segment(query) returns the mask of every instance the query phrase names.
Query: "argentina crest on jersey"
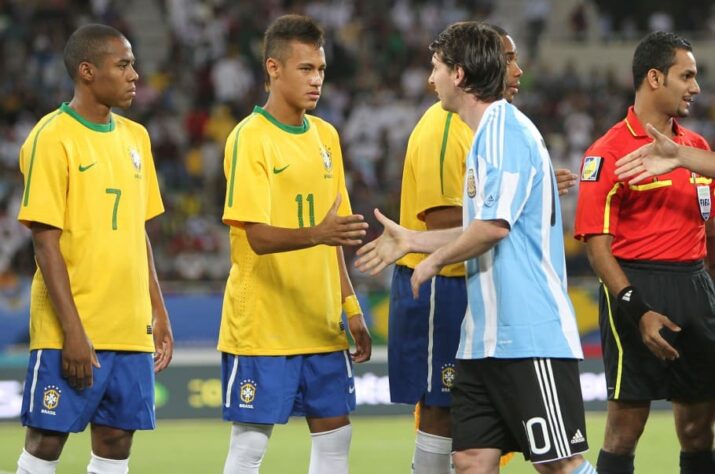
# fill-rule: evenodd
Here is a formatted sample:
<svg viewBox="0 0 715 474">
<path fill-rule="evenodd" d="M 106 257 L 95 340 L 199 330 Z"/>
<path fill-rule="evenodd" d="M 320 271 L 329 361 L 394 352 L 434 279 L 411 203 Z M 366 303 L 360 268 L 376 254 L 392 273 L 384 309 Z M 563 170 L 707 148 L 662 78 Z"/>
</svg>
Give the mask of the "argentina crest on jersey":
<svg viewBox="0 0 715 474">
<path fill-rule="evenodd" d="M 477 190 L 476 181 L 476 174 L 474 168 L 470 167 L 467 171 L 467 181 L 466 185 L 467 187 L 467 194 L 469 198 L 475 198 Z"/>
</svg>

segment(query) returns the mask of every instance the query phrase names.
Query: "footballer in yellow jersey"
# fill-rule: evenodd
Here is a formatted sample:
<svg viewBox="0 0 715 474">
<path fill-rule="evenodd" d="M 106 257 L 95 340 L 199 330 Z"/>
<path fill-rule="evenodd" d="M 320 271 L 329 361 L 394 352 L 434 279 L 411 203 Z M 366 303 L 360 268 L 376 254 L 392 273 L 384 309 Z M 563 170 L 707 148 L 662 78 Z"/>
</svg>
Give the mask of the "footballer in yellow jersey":
<svg viewBox="0 0 715 474">
<path fill-rule="evenodd" d="M 438 101 L 428 109 L 417 123 L 409 139 L 404 163 L 400 207 L 400 225 L 415 230 L 427 230 L 425 219 L 426 212 L 439 207 L 462 207 L 463 187 L 466 153 L 471 145 L 474 136 L 473 132 L 456 113 L 445 111 Z M 396 263 L 413 269 L 424 258 L 426 254 L 408 254 Z M 439 274 L 445 276 L 462 276 L 466 273 L 462 263 L 445 266 Z"/>
<path fill-rule="evenodd" d="M 42 223 L 62 230 L 59 244 L 70 275 L 71 292 L 83 326 L 95 349 L 153 352 L 152 315 L 148 281 L 145 222 L 163 212 L 148 134 L 143 126 L 113 113 L 108 124 L 97 124 L 87 121 L 65 103 L 39 121 L 26 140 L 20 152 L 20 167 L 25 178 L 25 188 L 18 218 L 25 224 Z M 34 274 L 31 297 L 30 328 L 30 349 L 62 349 L 64 336 L 41 271 Z"/>
<path fill-rule="evenodd" d="M 223 219 L 230 227 L 232 266 L 226 287 L 218 349 L 223 352 L 242 355 L 285 355 L 329 352 L 347 349 L 347 341 L 341 318 L 342 296 L 335 248 L 322 245 L 292 251 L 259 255 L 252 249 L 242 222 L 262 223 L 285 228 L 313 228 L 330 209 L 339 193 L 342 197 L 338 215 L 349 215 L 351 211 L 345 187 L 342 158 L 337 132 L 331 125 L 319 118 L 306 115 L 301 127 L 281 124 L 263 108 L 255 107 L 254 112 L 240 123 L 228 137 L 225 153 L 225 169 L 228 184 Z"/>
<path fill-rule="evenodd" d="M 315 474 L 347 474 L 351 427 L 348 415 L 355 407 L 355 388 L 351 363 L 370 359 L 371 340 L 345 267 L 342 245 L 359 245 L 367 227 L 362 216 L 352 215 L 345 185 L 342 156 L 337 132 L 330 124 L 305 112 L 315 108 L 320 97 L 326 67 L 322 29 L 308 17 L 287 14 L 273 21 L 264 35 L 264 65 L 269 93 L 266 103 L 238 124 L 227 139 L 224 166 L 227 182 L 223 221 L 230 226 L 231 258 L 232 264 L 225 291 L 218 348 L 222 352 L 223 418 L 234 423 L 224 473 L 258 472 L 274 423 L 286 423 L 290 416 L 305 416 L 313 438 L 309 471 Z M 356 352 L 349 354 L 345 329 L 350 331 L 356 344 Z M 347 326 L 341 318 L 341 307 L 347 317 Z"/>
<path fill-rule="evenodd" d="M 173 340 L 153 261 L 151 248 L 144 222 L 164 212 L 147 132 L 141 125 L 111 112 L 113 107 L 128 108 L 134 98 L 137 77 L 131 45 L 118 30 L 104 25 L 88 24 L 74 31 L 66 45 L 63 59 L 74 84 L 74 98 L 40 120 L 30 133 L 20 151 L 19 164 L 25 183 L 18 219 L 31 229 L 38 269 L 32 283 L 30 313 L 30 355 L 21 411 L 22 422 L 27 428 L 25 447 L 18 461 L 18 473 L 54 472 L 68 433 L 83 431 L 91 422 L 92 452 L 87 472 L 126 472 L 134 430 L 154 428 L 154 372 L 163 370 L 171 360 Z"/>
</svg>

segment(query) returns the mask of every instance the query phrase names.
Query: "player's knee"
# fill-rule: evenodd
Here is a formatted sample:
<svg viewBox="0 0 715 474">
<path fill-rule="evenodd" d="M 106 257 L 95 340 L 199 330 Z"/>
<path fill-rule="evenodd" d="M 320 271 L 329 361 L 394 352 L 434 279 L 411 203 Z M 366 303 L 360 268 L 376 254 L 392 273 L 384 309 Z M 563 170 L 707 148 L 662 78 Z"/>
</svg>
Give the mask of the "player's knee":
<svg viewBox="0 0 715 474">
<path fill-rule="evenodd" d="M 68 435 L 67 433 L 64 433 L 28 428 L 25 441 L 25 450 L 33 456 L 44 460 L 53 461 L 59 458 Z"/>
<path fill-rule="evenodd" d="M 127 474 L 128 472 L 129 461 L 128 456 L 126 458 L 116 459 L 104 458 L 92 452 L 91 455 L 90 461 L 87 467 L 87 474 Z"/>
<path fill-rule="evenodd" d="M 419 429 L 423 432 L 438 436 L 447 437 L 451 437 L 450 424 L 450 413 L 448 408 L 433 406 L 425 406 L 421 404 L 420 407 L 420 420 Z"/>
<path fill-rule="evenodd" d="M 616 426 L 607 426 L 603 449 L 611 453 L 621 455 L 629 455 L 634 453 L 639 439 L 644 431 L 644 425 L 636 424 L 628 424 L 624 423 Z"/>
<path fill-rule="evenodd" d="M 352 435 L 352 425 L 348 424 L 338 428 L 324 432 L 311 433 L 313 451 L 319 452 L 323 455 L 331 456 L 333 455 L 338 456 L 347 455 L 350 447 Z"/>
<path fill-rule="evenodd" d="M 312 443 L 310 459 L 309 474 L 342 474 L 348 472 L 348 456 L 352 434 L 352 426 L 348 424 L 341 427 L 328 431 L 311 433 Z"/>
<path fill-rule="evenodd" d="M 596 472 L 592 465 L 585 460 L 582 455 L 575 455 L 573 456 L 555 461 L 543 463 L 533 464 L 535 470 L 541 474 L 592 474 Z"/>
<path fill-rule="evenodd" d="M 485 473 L 497 473 L 499 470 L 499 451 L 495 450 L 467 449 L 469 450 L 455 451 L 452 455 L 452 459 L 457 474 L 474 472 Z"/>
<path fill-rule="evenodd" d="M 224 474 L 235 473 L 257 473 L 268 445 L 268 441 L 272 432 L 273 425 L 252 424 L 244 423 L 233 423 L 228 455 L 224 467 Z"/>
<path fill-rule="evenodd" d="M 694 420 L 681 423 L 677 427 L 678 437 L 681 444 L 681 448 L 685 451 L 694 452 L 707 450 L 711 449 L 713 442 L 713 427 L 709 420 Z"/>
<path fill-rule="evenodd" d="M 127 459 L 130 454 L 133 436 L 133 431 L 127 431 L 109 427 L 93 425 L 91 433 L 92 439 L 92 452 L 98 456 L 104 458 L 116 460 Z"/>
</svg>

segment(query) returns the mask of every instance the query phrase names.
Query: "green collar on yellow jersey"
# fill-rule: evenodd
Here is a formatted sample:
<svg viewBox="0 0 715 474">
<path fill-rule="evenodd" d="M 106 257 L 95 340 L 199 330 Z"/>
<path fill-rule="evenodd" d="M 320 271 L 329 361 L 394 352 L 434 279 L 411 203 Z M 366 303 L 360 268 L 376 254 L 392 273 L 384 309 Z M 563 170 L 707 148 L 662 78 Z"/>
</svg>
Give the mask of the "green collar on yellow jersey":
<svg viewBox="0 0 715 474">
<path fill-rule="evenodd" d="M 294 134 L 300 134 L 304 133 L 309 130 L 310 126 L 309 122 L 305 116 L 303 118 L 303 124 L 300 126 L 295 126 L 284 124 L 280 122 L 263 108 L 259 106 L 254 106 L 253 112 L 258 113 L 262 115 L 272 123 L 278 127 L 282 130 Z"/>
<path fill-rule="evenodd" d="M 101 132 L 112 132 L 115 128 L 115 123 L 112 114 L 110 113 L 109 123 L 103 124 L 91 122 L 87 120 L 80 115 L 75 110 L 70 107 L 68 103 L 62 103 L 60 107 L 61 111 L 69 115 L 86 127 L 94 131 Z"/>
</svg>

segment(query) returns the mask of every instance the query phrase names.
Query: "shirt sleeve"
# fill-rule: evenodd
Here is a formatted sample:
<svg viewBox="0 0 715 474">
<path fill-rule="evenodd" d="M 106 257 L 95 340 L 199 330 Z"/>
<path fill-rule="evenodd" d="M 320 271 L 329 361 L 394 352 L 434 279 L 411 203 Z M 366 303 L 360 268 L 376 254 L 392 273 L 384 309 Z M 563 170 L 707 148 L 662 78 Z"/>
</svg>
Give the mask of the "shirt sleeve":
<svg viewBox="0 0 715 474">
<path fill-rule="evenodd" d="M 18 216 L 20 222 L 29 227 L 32 222 L 42 223 L 61 229 L 65 227 L 65 213 L 67 201 L 66 197 L 69 184 L 68 160 L 66 150 L 59 138 L 48 132 L 43 133 L 41 128 L 29 137 L 21 149 L 19 163 L 24 179 L 24 192 Z"/>
<path fill-rule="evenodd" d="M 341 194 L 342 198 L 338 211 L 338 215 L 343 216 L 347 216 L 352 214 L 351 205 L 346 186 L 346 182 L 344 172 L 344 165 L 339 136 L 335 128 L 329 125 L 330 129 L 331 138 L 328 152 L 332 161 L 335 175 L 337 178 L 338 188 L 337 192 Z"/>
<path fill-rule="evenodd" d="M 467 197 L 473 202 L 475 219 L 484 220 L 505 220 L 511 227 L 518 220 L 530 195 L 535 180 L 538 174 L 538 170 L 534 165 L 533 148 L 523 140 L 506 141 L 500 145 L 489 143 L 493 139 L 490 133 L 485 133 L 470 153 L 470 162 L 476 163 L 476 169 L 467 169 Z M 472 175 L 476 175 L 476 187 L 471 184 Z"/>
<path fill-rule="evenodd" d="M 151 149 L 150 139 L 147 131 L 142 127 L 144 149 L 145 151 L 143 155 L 148 157 L 145 164 L 146 168 L 146 194 L 147 198 L 145 216 L 145 220 L 147 221 L 163 213 L 164 209 L 163 202 L 161 196 L 153 155 Z"/>
<path fill-rule="evenodd" d="M 222 221 L 231 226 L 246 222 L 271 224 L 271 197 L 267 164 L 264 148 L 261 144 L 260 137 L 246 132 L 241 127 L 230 135 L 226 145 L 224 162 L 224 166 L 227 182 L 226 196 Z"/>
<path fill-rule="evenodd" d="M 465 159 L 468 149 L 457 134 L 454 114 L 450 112 L 441 127 L 422 127 L 415 138 L 413 167 L 415 175 L 415 208 L 419 219 L 424 220 L 424 215 L 426 211 L 434 208 L 446 206 L 462 206 L 464 168 L 465 170 Z"/>
<path fill-rule="evenodd" d="M 620 204 L 625 190 L 623 185 L 617 179 L 615 172 L 615 164 L 617 157 L 610 151 L 599 148 L 590 148 L 586 153 L 582 160 L 580 172 L 580 179 L 574 227 L 574 235 L 576 239 L 584 240 L 590 235 L 609 234 L 614 235 L 618 225 Z"/>
</svg>

